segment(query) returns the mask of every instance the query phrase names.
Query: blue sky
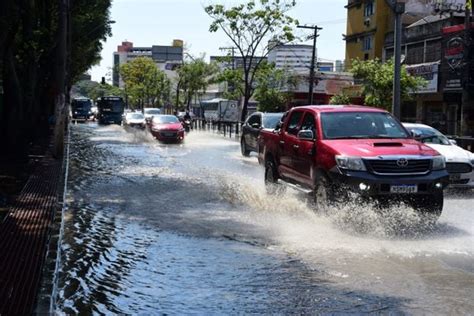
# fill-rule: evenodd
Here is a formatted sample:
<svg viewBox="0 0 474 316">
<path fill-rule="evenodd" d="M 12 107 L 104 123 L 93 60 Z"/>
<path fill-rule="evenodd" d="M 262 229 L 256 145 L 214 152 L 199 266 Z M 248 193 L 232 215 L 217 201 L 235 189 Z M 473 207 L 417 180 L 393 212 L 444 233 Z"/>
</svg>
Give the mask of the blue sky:
<svg viewBox="0 0 474 316">
<path fill-rule="evenodd" d="M 219 47 L 226 46 L 231 43 L 222 32 L 212 33 L 207 32 L 211 21 L 203 9 L 208 4 L 218 3 L 229 5 L 246 1 L 228 0 L 114 0 L 111 11 L 111 19 L 117 22 L 111 26 L 113 34 L 104 45 L 101 63 L 90 70 L 93 80 L 99 81 L 102 76 L 107 76 L 112 66 L 113 54 L 119 44 L 125 40 L 133 42 L 135 46 L 170 45 L 173 39 L 182 39 L 192 55 L 198 55 L 205 53 L 207 58 L 211 55 L 219 54 Z M 318 48 L 319 58 L 334 60 L 343 59 L 345 46 L 341 35 L 345 33 L 346 23 L 346 11 L 344 7 L 348 0 L 297 0 L 297 6 L 288 14 L 300 21 L 300 24 L 318 24 L 323 28 L 318 39 Z M 305 34 L 303 30 L 298 30 L 296 34 L 301 35 Z"/>
</svg>

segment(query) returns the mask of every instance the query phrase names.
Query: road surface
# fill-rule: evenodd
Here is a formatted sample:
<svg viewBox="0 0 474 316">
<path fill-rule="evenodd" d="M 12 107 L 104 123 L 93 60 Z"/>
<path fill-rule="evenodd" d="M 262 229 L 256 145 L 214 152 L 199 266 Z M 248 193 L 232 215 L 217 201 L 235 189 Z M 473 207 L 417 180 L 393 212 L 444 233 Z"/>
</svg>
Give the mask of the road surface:
<svg viewBox="0 0 474 316">
<path fill-rule="evenodd" d="M 289 190 L 277 197 L 266 196 L 263 182 L 263 169 L 258 165 L 256 157 L 242 158 L 239 143 L 219 135 L 191 132 L 183 145 L 162 145 L 143 132 L 125 130 L 119 126 L 99 126 L 93 123 L 72 125 L 70 166 L 58 290 L 57 311 L 66 313 L 197 314 L 248 314 L 252 313 L 279 314 L 353 313 L 468 314 L 474 313 L 474 199 L 472 192 L 462 195 L 452 194 L 447 197 L 442 217 L 434 230 L 420 230 L 416 214 L 402 206 L 395 207 L 382 216 L 371 208 L 349 203 L 325 216 L 316 213 L 300 194 Z"/>
</svg>

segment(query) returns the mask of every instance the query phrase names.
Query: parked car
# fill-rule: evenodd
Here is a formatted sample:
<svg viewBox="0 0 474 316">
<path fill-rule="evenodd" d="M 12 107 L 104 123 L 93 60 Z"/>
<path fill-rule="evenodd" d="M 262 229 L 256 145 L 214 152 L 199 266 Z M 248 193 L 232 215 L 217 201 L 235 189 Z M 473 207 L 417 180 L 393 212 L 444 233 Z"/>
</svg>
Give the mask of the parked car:
<svg viewBox="0 0 474 316">
<path fill-rule="evenodd" d="M 162 114 L 161 113 L 161 110 L 157 108 L 145 108 L 144 111 L 144 115 L 146 120 L 150 120 L 153 116 Z"/>
<path fill-rule="evenodd" d="M 258 152 L 257 139 L 262 129 L 267 129 L 272 130 L 276 127 L 283 115 L 283 113 L 271 113 L 255 112 L 250 115 L 242 125 L 241 148 L 241 152 L 243 156 L 249 156 L 251 151 Z"/>
<path fill-rule="evenodd" d="M 262 130 L 259 137 L 259 161 L 265 165 L 265 180 L 269 193 L 274 193 L 279 184 L 286 183 L 311 193 L 318 209 L 326 209 L 328 204 L 341 201 L 345 202 L 350 196 L 347 192 L 354 192 L 360 197 L 390 205 L 394 201 L 404 201 L 422 214 L 428 223 L 433 223 L 441 214 L 443 206 L 443 189 L 447 184 L 449 176 L 446 170 L 445 158 L 432 148 L 415 140 L 401 124 L 389 113 L 381 109 L 362 106 L 331 106 L 304 106 L 291 109 L 277 132 Z"/>
<path fill-rule="evenodd" d="M 182 124 L 176 116 L 172 115 L 155 115 L 150 122 L 150 129 L 151 133 L 154 137 L 160 141 L 167 142 L 180 142 L 184 140 L 185 130 Z"/>
<path fill-rule="evenodd" d="M 125 126 L 133 127 L 136 128 L 145 129 L 146 125 L 145 119 L 144 115 L 140 112 L 130 112 L 125 115 L 124 122 Z"/>
<path fill-rule="evenodd" d="M 404 127 L 410 131 L 414 137 L 418 139 L 425 144 L 437 151 L 446 158 L 446 167 L 449 174 L 449 178 L 450 186 L 461 188 L 474 188 L 474 154 L 456 145 L 454 141 L 449 139 L 439 131 L 427 125 L 414 123 L 403 123 Z"/>
</svg>

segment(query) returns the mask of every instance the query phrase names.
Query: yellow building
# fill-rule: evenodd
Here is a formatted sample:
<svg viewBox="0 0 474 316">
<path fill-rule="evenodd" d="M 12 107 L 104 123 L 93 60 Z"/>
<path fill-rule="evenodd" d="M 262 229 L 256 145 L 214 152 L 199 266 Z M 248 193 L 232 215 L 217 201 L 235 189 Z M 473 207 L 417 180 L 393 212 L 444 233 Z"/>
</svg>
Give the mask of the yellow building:
<svg viewBox="0 0 474 316">
<path fill-rule="evenodd" d="M 366 60 L 376 58 L 382 59 L 385 36 L 387 32 L 393 31 L 393 15 L 391 10 L 385 0 L 349 0 L 346 6 L 347 12 L 347 28 L 345 37 L 346 43 L 346 67 L 350 67 L 351 60 L 356 59 Z"/>
</svg>

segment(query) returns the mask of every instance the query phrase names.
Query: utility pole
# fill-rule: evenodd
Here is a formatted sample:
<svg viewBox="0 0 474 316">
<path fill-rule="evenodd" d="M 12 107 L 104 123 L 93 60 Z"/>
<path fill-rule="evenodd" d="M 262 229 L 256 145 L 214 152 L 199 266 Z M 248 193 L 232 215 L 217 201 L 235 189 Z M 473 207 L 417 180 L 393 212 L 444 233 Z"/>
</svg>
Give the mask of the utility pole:
<svg viewBox="0 0 474 316">
<path fill-rule="evenodd" d="M 393 89 L 392 110 L 392 114 L 399 119 L 401 118 L 401 89 L 400 85 L 401 77 L 401 53 L 402 31 L 402 15 L 405 11 L 405 2 L 399 2 L 396 0 L 387 0 L 388 5 L 390 6 L 395 16 L 394 43 L 394 70 Z"/>
<path fill-rule="evenodd" d="M 313 103 L 313 94 L 315 77 L 316 55 L 316 44 L 319 30 L 322 30 L 322 27 L 318 27 L 317 25 L 312 26 L 308 26 L 304 25 L 306 26 L 297 26 L 298 28 L 311 29 L 314 31 L 314 35 L 312 37 L 313 41 L 312 56 L 310 71 L 309 86 L 308 105 L 312 105 Z"/>
<path fill-rule="evenodd" d="M 231 51 L 232 64 L 232 68 L 230 69 L 234 70 L 236 69 L 235 60 L 235 52 L 237 49 L 237 47 L 232 46 L 230 47 L 220 47 L 219 50 L 224 51 Z M 232 93 L 234 92 L 235 88 L 234 84 L 232 82 L 228 87 L 229 92 Z"/>
<path fill-rule="evenodd" d="M 461 104 L 460 114 L 459 135 L 464 137 L 464 121 L 465 113 L 469 113 L 465 110 L 469 108 L 470 94 L 469 90 L 470 84 L 470 66 L 469 53 L 472 48 L 472 44 L 470 40 L 471 18 L 471 8 L 466 5 L 465 9 L 464 40 L 464 54 L 463 73 L 463 86 Z"/>
</svg>

